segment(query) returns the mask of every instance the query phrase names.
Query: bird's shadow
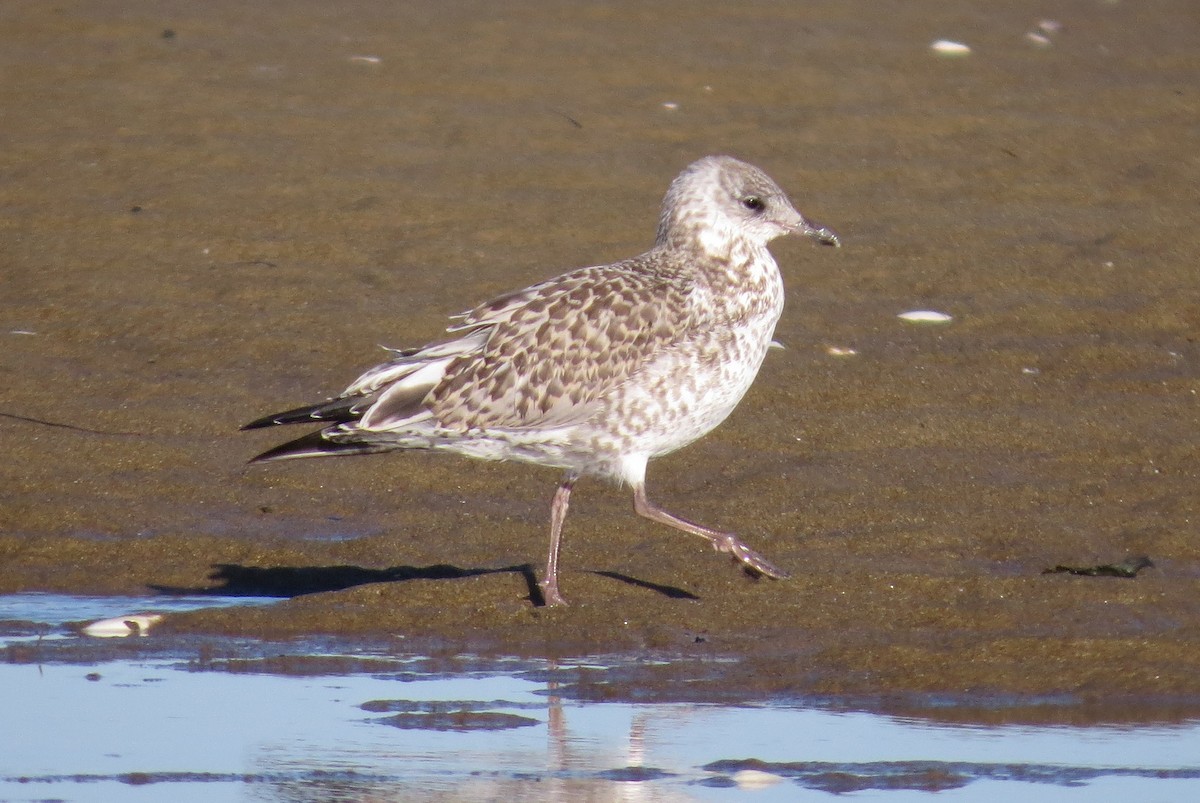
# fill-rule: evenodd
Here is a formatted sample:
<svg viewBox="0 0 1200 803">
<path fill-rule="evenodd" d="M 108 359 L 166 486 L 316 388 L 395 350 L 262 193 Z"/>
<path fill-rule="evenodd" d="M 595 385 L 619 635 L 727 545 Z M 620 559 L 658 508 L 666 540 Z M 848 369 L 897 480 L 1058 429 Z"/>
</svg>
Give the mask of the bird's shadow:
<svg viewBox="0 0 1200 803">
<path fill-rule="evenodd" d="M 694 594 L 678 587 L 654 583 L 611 571 L 592 570 L 592 574 L 620 581 L 629 585 L 654 591 L 667 597 L 673 599 L 699 600 L 700 598 Z"/>
<path fill-rule="evenodd" d="M 373 569 L 350 565 L 287 567 L 265 567 L 221 563 L 214 564 L 208 578 L 214 584 L 201 587 L 154 585 L 148 586 L 159 593 L 175 595 L 291 597 L 342 590 L 365 584 L 417 580 L 445 580 L 500 573 L 521 574 L 530 590 L 530 598 L 536 605 L 543 602 L 532 566 L 526 564 L 495 568 L 478 568 L 466 569 L 447 564 L 437 564 L 426 566 L 400 566 L 383 569 Z"/>
<path fill-rule="evenodd" d="M 189 587 L 152 584 L 147 586 L 157 593 L 184 596 L 244 596 L 288 598 L 310 594 L 342 590 L 365 584 L 417 580 L 450 580 L 496 573 L 515 573 L 521 575 L 527 586 L 530 601 L 539 608 L 546 604 L 532 565 L 524 564 L 495 568 L 462 568 L 447 564 L 435 564 L 423 567 L 400 566 L 383 569 L 373 569 L 349 565 L 294 567 L 263 567 L 221 563 L 214 564 L 208 578 L 213 583 L 202 587 Z M 614 572 L 594 570 L 594 574 L 657 592 L 673 599 L 699 599 L 694 595 L 680 588 L 652 583 Z"/>
</svg>

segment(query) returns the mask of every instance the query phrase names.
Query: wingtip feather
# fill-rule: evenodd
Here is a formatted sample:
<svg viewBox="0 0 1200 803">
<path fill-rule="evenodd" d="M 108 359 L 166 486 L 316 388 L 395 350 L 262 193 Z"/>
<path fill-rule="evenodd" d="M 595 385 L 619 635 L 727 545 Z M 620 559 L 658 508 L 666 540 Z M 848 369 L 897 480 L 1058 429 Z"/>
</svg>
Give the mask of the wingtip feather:
<svg viewBox="0 0 1200 803">
<path fill-rule="evenodd" d="M 327 430 L 319 430 L 276 446 L 250 459 L 248 463 L 252 464 L 290 459 L 367 454 L 389 451 L 387 447 L 373 444 L 361 443 L 342 443 L 329 440 L 324 435 Z"/>
<path fill-rule="evenodd" d="M 340 397 L 317 404 L 310 405 L 266 415 L 240 427 L 241 431 L 298 423 L 310 424 L 323 422 L 328 423 L 343 423 L 361 418 L 361 412 L 355 408 L 362 399 L 354 397 Z"/>
</svg>

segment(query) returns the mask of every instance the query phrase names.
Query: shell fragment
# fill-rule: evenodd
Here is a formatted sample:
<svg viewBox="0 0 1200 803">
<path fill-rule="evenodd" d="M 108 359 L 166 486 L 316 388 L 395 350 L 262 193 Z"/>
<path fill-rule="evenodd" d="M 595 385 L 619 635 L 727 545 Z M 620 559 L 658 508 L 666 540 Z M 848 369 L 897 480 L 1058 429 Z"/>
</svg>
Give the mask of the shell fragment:
<svg viewBox="0 0 1200 803">
<path fill-rule="evenodd" d="M 962 57 L 971 54 L 971 48 L 967 45 L 963 43 L 944 39 L 939 39 L 930 44 L 930 48 L 935 54 L 945 57 Z"/>
<path fill-rule="evenodd" d="M 933 310 L 913 310 L 898 314 L 898 318 L 909 322 L 926 323 L 944 323 L 952 320 L 952 316 L 945 313 Z"/>
<path fill-rule="evenodd" d="M 102 638 L 125 637 L 132 635 L 146 636 L 152 626 L 160 622 L 164 617 L 160 614 L 135 614 L 96 621 L 84 627 L 82 631 L 85 635 Z"/>
</svg>

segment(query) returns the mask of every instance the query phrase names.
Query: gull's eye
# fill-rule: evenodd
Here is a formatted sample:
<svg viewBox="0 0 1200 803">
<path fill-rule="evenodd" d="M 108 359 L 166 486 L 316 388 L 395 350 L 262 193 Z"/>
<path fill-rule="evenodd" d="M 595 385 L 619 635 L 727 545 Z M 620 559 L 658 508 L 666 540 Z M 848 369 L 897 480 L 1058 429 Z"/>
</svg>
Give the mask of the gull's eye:
<svg viewBox="0 0 1200 803">
<path fill-rule="evenodd" d="M 765 208 L 765 203 L 760 197 L 752 195 L 741 199 L 741 204 L 747 209 L 756 213 L 762 212 Z"/>
</svg>

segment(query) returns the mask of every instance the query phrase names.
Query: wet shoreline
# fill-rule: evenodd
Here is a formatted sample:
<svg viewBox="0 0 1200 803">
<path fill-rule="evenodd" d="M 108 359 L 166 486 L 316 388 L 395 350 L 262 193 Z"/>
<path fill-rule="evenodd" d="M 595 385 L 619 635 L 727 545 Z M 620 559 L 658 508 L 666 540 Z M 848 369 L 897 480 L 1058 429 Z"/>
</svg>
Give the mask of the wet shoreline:
<svg viewBox="0 0 1200 803">
<path fill-rule="evenodd" d="M 283 644 L 215 637 L 203 641 L 173 637 L 94 640 L 90 661 L 70 635 L 21 643 L 19 660 L 2 663 L 4 708 L 24 724 L 23 739 L 0 758 L 0 793 L 16 798 L 53 792 L 77 799 L 130 799 L 147 786 L 179 793 L 243 795 L 254 788 L 280 793 L 299 784 L 338 796 L 386 795 L 402 788 L 407 796 L 471 800 L 490 798 L 503 788 L 558 800 L 587 791 L 594 799 L 617 799 L 636 789 L 652 797 L 693 800 L 752 789 L 760 800 L 790 800 L 805 789 L 836 793 L 902 789 L 939 795 L 1023 792 L 1110 794 L 1116 789 L 1187 795 L 1200 781 L 1194 758 L 1195 722 L 1165 717 L 1146 727 L 1137 719 L 1089 718 L 1086 710 L 1066 699 L 992 700 L 986 708 L 965 709 L 945 698 L 916 703 L 785 698 L 746 702 L 702 692 L 695 702 L 684 684 L 645 684 L 654 669 L 669 666 L 670 656 L 621 657 L 594 655 L 579 661 L 492 659 L 469 656 L 423 657 L 391 652 L 381 644 L 308 638 Z M 102 601 L 45 596 L 16 603 L 0 598 L 10 613 L 33 601 L 65 611 L 103 605 Z M 72 748 L 62 750 L 60 717 L 71 721 Z M 703 687 L 704 668 L 693 662 L 690 668 Z M 63 710 L 44 706 L 47 696 L 61 702 Z M 721 674 L 713 660 L 708 680 Z M 194 740 L 178 739 L 182 727 Z M 124 725 L 113 729 L 114 711 Z"/>
</svg>

